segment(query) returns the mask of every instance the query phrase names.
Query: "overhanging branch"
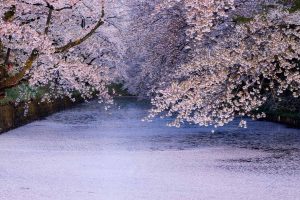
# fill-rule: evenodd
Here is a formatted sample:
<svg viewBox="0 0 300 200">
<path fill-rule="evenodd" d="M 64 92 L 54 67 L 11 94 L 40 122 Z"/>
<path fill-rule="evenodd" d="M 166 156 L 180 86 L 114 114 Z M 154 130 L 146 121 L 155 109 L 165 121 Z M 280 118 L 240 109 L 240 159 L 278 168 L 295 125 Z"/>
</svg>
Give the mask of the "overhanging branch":
<svg viewBox="0 0 300 200">
<path fill-rule="evenodd" d="M 9 77 L 3 80 L 0 80 L 0 90 L 1 90 L 15 86 L 23 79 L 26 74 L 32 67 L 34 63 L 37 59 L 39 56 L 39 51 L 35 49 L 31 52 L 31 53 L 24 66 L 22 70 L 15 75 L 11 77 Z M 101 15 L 99 20 L 96 24 L 93 29 L 92 29 L 84 36 L 83 37 L 76 40 L 72 41 L 65 45 L 61 47 L 59 47 L 55 49 L 55 53 L 62 53 L 82 43 L 91 37 L 97 30 L 100 26 L 104 24 L 104 19 L 103 21 L 104 15 L 104 5 L 103 3 L 102 8 Z M 53 7 L 50 6 L 47 20 L 45 30 L 45 34 L 47 34 L 49 30 L 49 27 L 53 10 Z"/>
<path fill-rule="evenodd" d="M 96 24 L 93 29 L 92 29 L 84 36 L 83 37 L 76 40 L 72 41 L 65 45 L 61 47 L 59 47 L 55 49 L 55 53 L 61 53 L 66 51 L 82 43 L 92 36 L 97 30 L 100 26 L 104 24 L 104 20 L 103 19 L 105 15 L 104 6 L 104 1 L 102 1 L 102 6 L 101 15 L 99 20 Z"/>
<path fill-rule="evenodd" d="M 16 85 L 22 80 L 26 73 L 26 72 L 32 68 L 33 64 L 38 57 L 38 53 L 40 53 L 36 50 L 33 50 L 30 56 L 27 60 L 22 70 L 15 75 L 11 77 L 9 77 L 0 82 L 0 90 L 12 87 Z"/>
<path fill-rule="evenodd" d="M 103 18 L 101 17 L 99 21 L 97 23 L 93 29 L 84 36 L 83 37 L 76 40 L 72 41 L 65 45 L 61 47 L 59 47 L 55 49 L 55 53 L 61 53 L 66 51 L 82 43 L 92 36 L 97 30 L 100 26 L 104 24 Z"/>
</svg>

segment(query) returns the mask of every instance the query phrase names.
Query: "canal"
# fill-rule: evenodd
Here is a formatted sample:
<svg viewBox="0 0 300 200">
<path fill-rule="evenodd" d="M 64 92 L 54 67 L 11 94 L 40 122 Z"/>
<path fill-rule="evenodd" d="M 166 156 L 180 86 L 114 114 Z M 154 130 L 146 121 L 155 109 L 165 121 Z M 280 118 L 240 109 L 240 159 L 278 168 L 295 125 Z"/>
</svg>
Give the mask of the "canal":
<svg viewBox="0 0 300 200">
<path fill-rule="evenodd" d="M 180 128 L 168 127 L 164 124 L 171 119 L 156 119 L 152 122 L 144 122 L 140 119 L 145 117 L 150 106 L 147 102 L 138 101 L 134 98 L 118 98 L 110 109 L 106 110 L 104 105 L 93 102 L 82 104 L 69 110 L 57 113 L 44 119 L 0 135 L 0 200 L 70 200 L 205 200 L 283 200 L 298 200 L 300 196 L 300 130 L 288 128 L 282 125 L 269 122 L 255 121 L 249 121 L 247 129 L 238 128 L 238 120 L 217 130 L 213 134 L 210 127 L 200 127 L 193 125 L 185 125 Z"/>
</svg>

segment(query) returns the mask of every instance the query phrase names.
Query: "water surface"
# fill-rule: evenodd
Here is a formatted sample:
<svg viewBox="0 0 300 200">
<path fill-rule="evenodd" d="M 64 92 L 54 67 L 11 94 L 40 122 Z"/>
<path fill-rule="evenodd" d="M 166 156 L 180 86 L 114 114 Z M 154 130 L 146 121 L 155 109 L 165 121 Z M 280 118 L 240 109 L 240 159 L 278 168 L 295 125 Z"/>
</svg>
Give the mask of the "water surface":
<svg viewBox="0 0 300 200">
<path fill-rule="evenodd" d="M 119 98 L 111 109 L 106 111 L 103 105 L 94 102 L 83 104 L 69 110 L 55 114 L 43 120 L 35 122 L 9 132 L 0 136 L 0 200 L 41 200 L 45 199 L 72 200 L 176 200 L 262 200 L 300 200 L 300 130 L 287 128 L 282 125 L 268 122 L 248 121 L 248 129 L 238 128 L 238 121 L 218 129 L 213 134 L 210 127 L 206 128 L 190 125 L 186 125 L 178 129 L 164 126 L 169 119 L 157 119 L 150 123 L 140 121 L 146 115 L 149 108 L 149 103 L 130 98 Z"/>
</svg>

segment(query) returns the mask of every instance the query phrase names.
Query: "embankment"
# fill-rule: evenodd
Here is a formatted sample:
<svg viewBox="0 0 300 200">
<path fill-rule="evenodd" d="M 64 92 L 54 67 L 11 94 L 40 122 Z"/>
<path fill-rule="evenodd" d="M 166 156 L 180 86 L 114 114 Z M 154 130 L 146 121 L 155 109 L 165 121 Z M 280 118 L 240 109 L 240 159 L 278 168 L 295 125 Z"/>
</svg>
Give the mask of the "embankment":
<svg viewBox="0 0 300 200">
<path fill-rule="evenodd" d="M 51 114 L 71 107 L 83 101 L 81 100 L 77 100 L 76 102 L 72 102 L 71 100 L 67 98 L 62 98 L 64 99 L 58 99 L 52 102 L 41 102 L 37 100 L 29 103 L 28 111 L 27 115 L 24 115 L 25 112 L 24 103 L 21 103 L 18 105 L 9 104 L 5 105 L 0 105 L 0 134 L 9 130 L 13 129 L 31 122 L 35 120 L 38 120 Z"/>
<path fill-rule="evenodd" d="M 298 117 L 290 116 L 285 116 L 285 115 L 269 113 L 268 115 L 267 113 L 267 118 L 264 120 L 269 121 L 270 121 L 283 124 L 287 125 L 289 127 L 296 128 L 300 128 L 300 119 Z"/>
</svg>

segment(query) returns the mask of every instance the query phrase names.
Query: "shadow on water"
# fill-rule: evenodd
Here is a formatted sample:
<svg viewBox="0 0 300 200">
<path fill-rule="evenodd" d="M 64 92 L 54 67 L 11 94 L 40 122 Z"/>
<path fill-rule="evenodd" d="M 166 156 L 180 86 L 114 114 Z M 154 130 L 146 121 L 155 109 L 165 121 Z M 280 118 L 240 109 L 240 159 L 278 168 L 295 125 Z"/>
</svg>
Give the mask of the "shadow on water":
<svg viewBox="0 0 300 200">
<path fill-rule="evenodd" d="M 198 149 L 210 147 L 225 147 L 257 151 L 266 153 L 265 157 L 260 155 L 256 157 L 219 160 L 219 166 L 226 169 L 234 170 L 245 169 L 257 171 L 258 169 L 278 172 L 286 170 L 293 173 L 300 170 L 300 130 L 288 128 L 282 125 L 269 122 L 255 121 L 248 120 L 248 129 L 238 128 L 238 121 L 234 121 L 226 126 L 219 128 L 212 133 L 212 127 L 201 127 L 194 125 L 185 125 L 181 128 L 167 127 L 166 123 L 172 119 L 156 119 L 152 122 L 142 122 L 141 119 L 147 115 L 147 110 L 151 107 L 148 101 L 139 101 L 134 98 L 118 98 L 110 109 L 106 110 L 105 106 L 94 102 L 83 104 L 71 110 L 56 114 L 48 118 L 49 121 L 66 125 L 82 135 L 91 135 L 92 138 L 96 137 L 98 139 L 110 137 L 114 137 L 116 146 L 121 146 L 130 151 L 142 150 L 157 151 Z"/>
<path fill-rule="evenodd" d="M 157 150 L 174 149 L 180 150 L 195 149 L 206 147 L 228 147 L 236 149 L 243 149 L 256 151 L 265 153 L 264 155 L 258 154 L 257 156 L 247 157 L 242 155 L 238 158 L 231 159 L 227 158 L 218 160 L 218 167 L 232 171 L 239 172 L 247 171 L 264 173 L 279 174 L 291 174 L 300 173 L 300 131 L 295 129 L 290 129 L 280 125 L 268 122 L 248 121 L 249 125 L 247 129 L 237 128 L 239 122 L 234 122 L 221 128 L 214 133 L 208 132 L 206 128 L 204 131 L 200 129 L 197 133 L 191 134 L 181 134 L 166 136 L 155 136 L 151 137 L 152 145 L 151 149 Z"/>
</svg>

